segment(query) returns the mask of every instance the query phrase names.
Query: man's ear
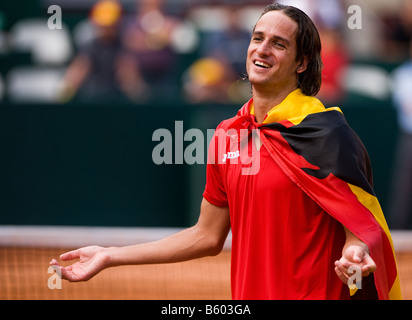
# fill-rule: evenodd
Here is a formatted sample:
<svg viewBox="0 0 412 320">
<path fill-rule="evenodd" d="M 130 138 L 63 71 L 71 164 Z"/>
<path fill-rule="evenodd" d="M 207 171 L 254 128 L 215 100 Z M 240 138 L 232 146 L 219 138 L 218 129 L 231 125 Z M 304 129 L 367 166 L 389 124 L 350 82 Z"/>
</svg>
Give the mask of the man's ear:
<svg viewBox="0 0 412 320">
<path fill-rule="evenodd" d="M 302 73 L 307 70 L 308 62 L 308 60 L 306 56 L 305 56 L 302 61 L 300 65 L 297 67 L 296 72 L 298 73 Z"/>
</svg>

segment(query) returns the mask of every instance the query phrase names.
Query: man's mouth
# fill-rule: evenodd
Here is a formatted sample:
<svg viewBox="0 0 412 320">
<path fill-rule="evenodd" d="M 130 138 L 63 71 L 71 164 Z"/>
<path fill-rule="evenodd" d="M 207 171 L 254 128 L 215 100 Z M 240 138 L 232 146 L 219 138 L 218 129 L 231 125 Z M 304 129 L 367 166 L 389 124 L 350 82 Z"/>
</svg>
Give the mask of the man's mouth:
<svg viewBox="0 0 412 320">
<path fill-rule="evenodd" d="M 257 60 L 253 63 L 256 65 L 256 66 L 267 69 L 271 68 L 272 66 L 264 62 Z"/>
</svg>

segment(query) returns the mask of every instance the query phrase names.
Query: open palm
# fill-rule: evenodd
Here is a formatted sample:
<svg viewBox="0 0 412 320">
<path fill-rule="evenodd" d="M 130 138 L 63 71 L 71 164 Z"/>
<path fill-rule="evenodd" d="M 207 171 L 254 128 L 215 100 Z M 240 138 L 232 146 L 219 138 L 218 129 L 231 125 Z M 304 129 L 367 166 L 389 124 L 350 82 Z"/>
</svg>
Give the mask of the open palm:
<svg viewBox="0 0 412 320">
<path fill-rule="evenodd" d="M 60 269 L 62 278 L 72 282 L 87 281 L 98 273 L 104 268 L 105 258 L 101 253 L 103 250 L 103 248 L 98 246 L 91 246 L 87 247 L 68 252 L 61 255 L 60 258 L 63 261 L 68 261 L 76 259 L 79 260 L 70 265 L 65 267 L 60 265 L 54 258 L 50 263 L 50 265 L 56 266 Z"/>
</svg>

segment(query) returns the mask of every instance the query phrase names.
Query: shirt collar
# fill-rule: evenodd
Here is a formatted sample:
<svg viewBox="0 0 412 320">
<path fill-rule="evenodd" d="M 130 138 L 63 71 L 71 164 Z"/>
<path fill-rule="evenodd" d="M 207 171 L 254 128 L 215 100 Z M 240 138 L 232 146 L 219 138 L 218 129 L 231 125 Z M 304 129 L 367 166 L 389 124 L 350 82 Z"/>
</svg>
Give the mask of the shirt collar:
<svg viewBox="0 0 412 320">
<path fill-rule="evenodd" d="M 341 111 L 337 108 L 326 109 L 322 103 L 318 99 L 314 97 L 308 96 L 302 93 L 301 89 L 297 89 L 292 92 L 279 104 L 273 107 L 267 114 L 264 119 L 263 124 L 279 122 L 284 120 L 288 120 L 293 123 L 296 124 L 300 123 L 302 119 L 309 114 L 331 110 L 336 110 Z M 254 115 L 254 106 L 252 101 L 250 109 L 250 115 Z"/>
</svg>

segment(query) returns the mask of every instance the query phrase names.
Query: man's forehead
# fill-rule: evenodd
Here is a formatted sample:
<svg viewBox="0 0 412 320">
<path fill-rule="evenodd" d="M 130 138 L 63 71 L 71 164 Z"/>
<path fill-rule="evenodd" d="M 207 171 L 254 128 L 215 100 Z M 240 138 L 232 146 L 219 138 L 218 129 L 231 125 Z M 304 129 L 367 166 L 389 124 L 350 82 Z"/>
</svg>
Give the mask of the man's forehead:
<svg viewBox="0 0 412 320">
<path fill-rule="evenodd" d="M 257 23 L 253 32 L 257 32 L 266 34 L 269 36 L 274 36 L 284 38 L 290 40 L 295 39 L 295 33 L 298 26 L 296 22 L 282 12 L 280 11 L 270 11 L 262 16 Z"/>
</svg>

